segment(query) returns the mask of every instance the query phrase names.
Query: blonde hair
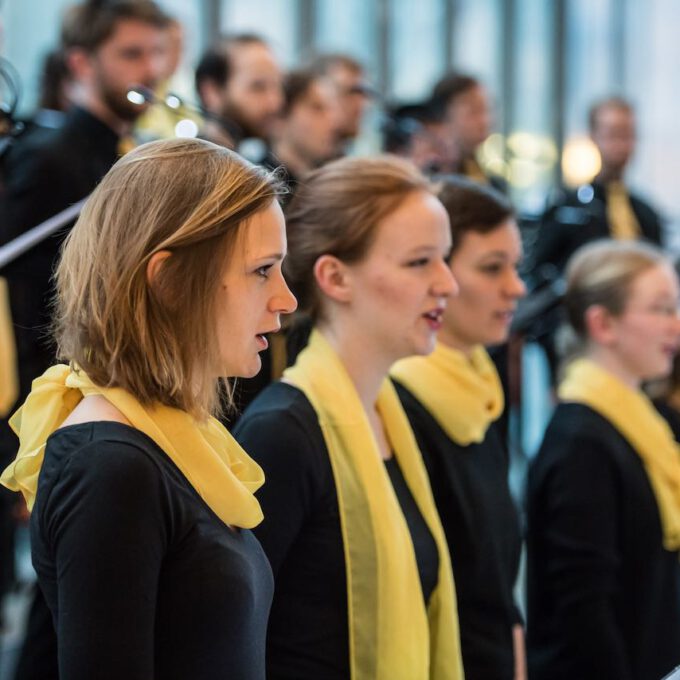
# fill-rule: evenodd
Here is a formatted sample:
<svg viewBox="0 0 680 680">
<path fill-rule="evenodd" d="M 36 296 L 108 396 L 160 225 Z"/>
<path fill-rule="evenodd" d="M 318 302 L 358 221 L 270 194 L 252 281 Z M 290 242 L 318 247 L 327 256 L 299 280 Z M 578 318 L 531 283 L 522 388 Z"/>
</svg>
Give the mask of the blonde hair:
<svg viewBox="0 0 680 680">
<path fill-rule="evenodd" d="M 366 255 L 375 237 L 377 223 L 396 210 L 412 191 L 434 191 L 428 180 L 411 162 L 393 156 L 383 155 L 369 158 L 346 158 L 332 162 L 307 175 L 290 204 L 286 214 L 289 253 L 284 263 L 286 278 L 299 303 L 300 311 L 309 315 L 314 322 L 322 312 L 321 299 L 314 275 L 314 264 L 321 255 L 330 254 L 347 263 L 356 263 Z"/>
<path fill-rule="evenodd" d="M 632 241 L 616 241 L 608 239 L 597 241 L 582 247 L 574 253 L 567 266 L 566 274 L 567 286 L 564 301 L 570 325 L 581 343 L 587 341 L 586 314 L 587 310 L 594 305 L 603 306 L 611 315 L 618 316 L 624 312 L 630 293 L 631 285 L 639 275 L 656 266 L 670 263 L 661 250 L 654 246 L 644 243 Z"/>
<path fill-rule="evenodd" d="M 85 371 L 97 385 L 122 387 L 144 404 L 158 402 L 202 417 L 219 411 L 219 346 L 216 327 L 218 282 L 245 220 L 269 206 L 281 190 L 275 177 L 222 147 L 193 138 L 146 143 L 120 159 L 92 193 L 65 244 L 56 274 L 57 290 L 55 333 L 60 356 Z M 149 284 L 146 267 L 154 254 L 165 249 L 171 252 Z"/>
</svg>

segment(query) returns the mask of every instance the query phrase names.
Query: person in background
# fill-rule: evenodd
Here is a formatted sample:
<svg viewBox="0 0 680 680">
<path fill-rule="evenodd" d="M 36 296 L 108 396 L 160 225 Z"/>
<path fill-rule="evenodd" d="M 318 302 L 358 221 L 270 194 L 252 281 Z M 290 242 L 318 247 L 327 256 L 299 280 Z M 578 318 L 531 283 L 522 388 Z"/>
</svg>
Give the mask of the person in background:
<svg viewBox="0 0 680 680">
<path fill-rule="evenodd" d="M 427 469 L 435 499 L 448 542 L 456 585 L 465 678 L 469 680 L 501 680 L 526 679 L 526 672 L 522 622 L 513 594 L 518 569 L 521 545 L 518 517 L 508 486 L 508 452 L 494 424 L 503 411 L 504 397 L 499 377 L 485 347 L 506 341 L 516 303 L 526 290 L 516 270 L 522 255 L 521 239 L 511 204 L 498 192 L 458 176 L 444 181 L 438 194 L 449 215 L 453 245 L 448 261 L 460 291 L 447 305 L 433 354 L 404 359 L 395 364 L 390 372 L 414 432 Z"/>
<path fill-rule="evenodd" d="M 361 132 L 362 122 L 374 92 L 366 79 L 364 68 L 360 62 L 347 54 L 337 53 L 320 54 L 310 63 L 309 68 L 318 74 L 327 77 L 335 86 L 340 113 L 338 143 L 336 154 L 338 157 L 346 154 L 349 146 L 357 139 Z"/>
<path fill-rule="evenodd" d="M 445 155 L 442 150 L 441 139 L 441 123 L 428 102 L 403 104 L 392 107 L 387 110 L 383 128 L 383 150 L 408 159 L 427 175 L 440 174 L 445 163 Z"/>
<path fill-rule="evenodd" d="M 622 240 L 646 240 L 660 246 L 662 238 L 662 224 L 658 213 L 626 185 L 625 174 L 635 151 L 636 141 L 636 125 L 634 108 L 629 102 L 618 97 L 610 97 L 592 104 L 588 117 L 590 135 L 600 155 L 601 169 L 592 182 L 570 191 L 562 190 L 542 218 L 533 258 L 537 268 L 552 264 L 561 274 L 569 257 L 581 246 L 591 241 L 609 237 Z"/>
<path fill-rule="evenodd" d="M 270 566 L 251 530 L 263 519 L 254 491 L 265 481 L 262 472 L 216 419 L 226 376 L 253 376 L 259 369 L 264 333 L 278 329 L 281 316 L 297 306 L 280 272 L 286 249 L 285 222 L 277 200 L 280 187 L 273 177 L 227 149 L 199 140 L 170 140 L 143 145 L 120 160 L 95 189 L 67 240 L 56 272 L 57 290 L 55 337 L 62 360 L 34 381 L 33 390 L 11 421 L 21 441 L 18 456 L 0 478 L 3 484 L 23 494 L 31 511 L 32 559 L 57 632 L 60 678 L 216 680 L 227 677 L 263 680 L 266 626 L 273 588 Z"/>
<path fill-rule="evenodd" d="M 435 84 L 431 97 L 431 105 L 436 112 L 442 124 L 442 144 L 448 156 L 445 172 L 465 175 L 475 181 L 491 185 L 505 193 L 507 188 L 505 181 L 496 175 L 489 175 L 481 168 L 476 155 L 480 146 L 490 136 L 492 120 L 491 108 L 487 91 L 479 80 L 471 76 L 454 72 L 446 75 Z"/>
<path fill-rule="evenodd" d="M 628 680 L 651 680 L 665 676 L 680 662 L 680 448 L 671 429 L 641 389 L 641 382 L 668 376 L 680 343 L 679 286 L 673 266 L 656 247 L 635 242 L 604 240 L 587 245 L 575 253 L 567 268 L 566 311 L 577 341 L 576 355 L 568 364 L 558 392 L 560 399 L 529 472 L 527 505 L 528 523 L 527 603 L 529 676 L 538 680 L 624 678 Z"/>
<path fill-rule="evenodd" d="M 418 448 L 387 371 L 395 359 L 431 352 L 447 299 L 456 289 L 445 259 L 451 243 L 446 211 L 430 190 L 427 180 L 410 163 L 393 157 L 336 160 L 308 175 L 286 212 L 290 250 L 284 274 L 312 323 L 310 340 L 280 381 L 271 385 L 250 405 L 236 427 L 235 436 L 264 468 L 268 482 L 258 496 L 267 518 L 257 533 L 273 568 L 276 590 L 267 637 L 267 677 L 271 680 L 294 678 L 301 680 L 371 678 L 375 680 L 462 679 L 453 578 L 444 535 Z"/>
<path fill-rule="evenodd" d="M 329 79 L 314 72 L 301 70 L 290 72 L 284 82 L 284 104 L 280 119 L 277 125 L 272 149 L 273 153 L 273 168 L 282 165 L 285 169 L 290 190 L 292 195 L 299 180 L 308 173 L 334 158 L 341 129 L 341 115 L 335 88 Z"/>
<path fill-rule="evenodd" d="M 245 139 L 259 140 L 261 146 L 258 163 L 267 158 L 272 134 L 284 102 L 282 70 L 271 47 L 262 37 L 254 34 L 237 34 L 224 37 L 203 54 L 196 69 L 195 78 L 196 93 L 207 116 L 206 126 L 202 133 L 208 139 L 237 150 Z"/>
</svg>

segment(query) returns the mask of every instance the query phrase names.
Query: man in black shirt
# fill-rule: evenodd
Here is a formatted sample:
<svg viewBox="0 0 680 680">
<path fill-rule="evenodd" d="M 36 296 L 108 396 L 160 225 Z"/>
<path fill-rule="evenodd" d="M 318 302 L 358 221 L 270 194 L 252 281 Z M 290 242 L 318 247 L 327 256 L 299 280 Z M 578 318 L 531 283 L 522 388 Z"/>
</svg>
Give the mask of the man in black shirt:
<svg viewBox="0 0 680 680">
<path fill-rule="evenodd" d="M 119 156 L 119 142 L 146 107 L 134 105 L 127 100 L 127 90 L 136 84 L 154 88 L 163 71 L 165 55 L 165 29 L 169 19 L 152 0 L 121 0 L 115 3 L 101 3 L 90 0 L 70 8 L 62 26 L 62 47 L 75 84 L 74 107 L 68 114 L 61 128 L 37 137 L 17 140 L 3 159 L 3 175 L 7 183 L 0 204 L 0 244 L 4 244 L 88 195 Z M 55 352 L 47 338 L 50 322 L 51 276 L 65 230 L 47 239 L 6 267 L 0 274 L 8 279 L 11 311 L 16 339 L 19 370 L 19 405 L 28 393 L 32 381 L 54 362 Z M 52 678 L 57 668 L 42 667 L 33 650 L 26 650 L 16 677 Z M 0 420 L 0 464 L 3 468 L 16 452 L 17 442 L 6 420 Z"/>
<path fill-rule="evenodd" d="M 660 217 L 652 207 L 628 189 L 624 181 L 625 173 L 635 149 L 636 136 L 635 115 L 631 104 L 620 98 L 613 97 L 594 103 L 589 112 L 590 135 L 600 154 L 601 169 L 592 182 L 570 191 L 563 190 L 543 217 L 535 249 L 534 260 L 537 266 L 549 264 L 561 272 L 570 256 L 578 247 L 598 238 L 645 239 L 657 244 L 661 243 L 662 230 Z"/>
</svg>

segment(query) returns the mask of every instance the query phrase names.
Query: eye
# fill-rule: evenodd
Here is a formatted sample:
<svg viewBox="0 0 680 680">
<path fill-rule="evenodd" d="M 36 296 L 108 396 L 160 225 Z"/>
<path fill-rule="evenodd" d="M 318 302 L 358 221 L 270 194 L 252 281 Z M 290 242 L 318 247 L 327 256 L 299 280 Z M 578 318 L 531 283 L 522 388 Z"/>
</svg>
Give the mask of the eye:
<svg viewBox="0 0 680 680">
<path fill-rule="evenodd" d="M 407 267 L 411 267 L 415 268 L 418 267 L 423 267 L 428 265 L 431 258 L 425 257 L 409 260 L 406 264 Z"/>
<path fill-rule="evenodd" d="M 254 273 L 262 278 L 263 278 L 267 279 L 269 276 L 270 270 L 272 266 L 271 264 L 267 264 L 257 268 Z"/>
<path fill-rule="evenodd" d="M 503 265 L 499 263 L 491 263 L 483 265 L 479 269 L 484 273 L 495 276 L 500 274 L 503 269 Z"/>
</svg>

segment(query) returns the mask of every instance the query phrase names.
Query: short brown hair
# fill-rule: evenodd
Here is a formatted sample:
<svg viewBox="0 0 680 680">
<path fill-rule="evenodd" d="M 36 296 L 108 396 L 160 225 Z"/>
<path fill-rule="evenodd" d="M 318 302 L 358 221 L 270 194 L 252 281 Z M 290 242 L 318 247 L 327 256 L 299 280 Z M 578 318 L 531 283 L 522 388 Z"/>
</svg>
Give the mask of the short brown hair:
<svg viewBox="0 0 680 680">
<path fill-rule="evenodd" d="M 119 160 L 92 193 L 66 242 L 57 271 L 57 308 L 55 333 L 60 356 L 83 369 L 97 385 L 122 387 L 144 404 L 158 402 L 201 416 L 219 411 L 219 350 L 216 330 L 218 286 L 225 262 L 233 251 L 240 229 L 246 220 L 267 207 L 278 195 L 279 185 L 274 176 L 223 147 L 195 139 L 175 139 L 144 144 Z M 151 256 L 165 249 L 172 253 L 149 285 L 146 270 Z"/>
<path fill-rule="evenodd" d="M 113 34 L 119 21 L 126 20 L 136 20 L 163 29 L 169 26 L 171 19 L 153 0 L 85 0 L 85 2 L 69 7 L 62 22 L 61 41 L 64 49 L 81 48 L 89 52 L 95 51 Z"/>
<path fill-rule="evenodd" d="M 440 119 L 444 118 L 449 107 L 457 98 L 473 89 L 481 86 L 481 82 L 472 76 L 455 72 L 450 72 L 440 79 L 435 85 L 432 92 L 430 106 Z"/>
<path fill-rule="evenodd" d="M 662 251 L 653 245 L 634 241 L 617 241 L 606 239 L 588 244 L 577 250 L 568 262 L 566 273 L 567 286 L 564 302 L 569 322 L 581 343 L 587 340 L 586 313 L 591 306 L 598 305 L 603 307 L 614 316 L 624 313 L 632 283 L 639 275 L 656 266 L 670 263 Z"/>
<path fill-rule="evenodd" d="M 317 320 L 323 311 L 313 271 L 316 260 L 324 254 L 330 254 L 347 263 L 356 263 L 366 255 L 375 237 L 377 223 L 398 208 L 405 198 L 413 191 L 433 191 L 428 180 L 411 162 L 393 156 L 384 155 L 368 158 L 344 158 L 330 163 L 308 174 L 297 190 L 287 211 L 287 227 L 289 252 L 283 266 L 288 283 L 299 302 L 299 309 Z"/>
<path fill-rule="evenodd" d="M 438 192 L 438 197 L 446 209 L 449 216 L 452 240 L 452 254 L 459 247 L 465 234 L 469 232 L 474 232 L 483 234 L 491 232 L 507 220 L 513 218 L 515 213 L 511 203 L 504 195 L 492 188 L 459 176 L 448 176 L 440 180 Z"/>
</svg>

